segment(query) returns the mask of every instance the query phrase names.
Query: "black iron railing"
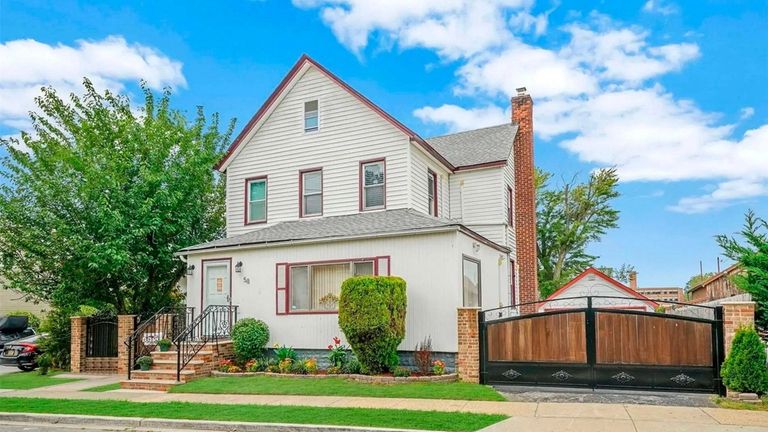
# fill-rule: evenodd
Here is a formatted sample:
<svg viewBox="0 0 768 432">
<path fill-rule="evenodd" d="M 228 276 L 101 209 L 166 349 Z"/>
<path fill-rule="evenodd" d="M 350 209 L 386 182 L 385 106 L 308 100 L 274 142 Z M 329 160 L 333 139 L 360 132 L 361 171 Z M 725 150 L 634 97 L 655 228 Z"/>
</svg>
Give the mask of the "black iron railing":
<svg viewBox="0 0 768 432">
<path fill-rule="evenodd" d="M 129 361 L 128 374 L 128 379 L 130 379 L 132 370 L 136 369 L 138 365 L 137 362 L 140 357 L 149 355 L 156 348 L 158 341 L 165 339 L 172 341 L 194 320 L 194 307 L 173 306 L 163 308 L 147 319 L 139 323 L 136 327 L 134 331 L 125 342 L 128 348 L 128 357 Z"/>
<path fill-rule="evenodd" d="M 208 343 L 214 343 L 224 339 L 229 339 L 233 325 L 236 323 L 238 306 L 234 305 L 210 305 L 185 328 L 174 340 L 177 351 L 177 381 L 180 381 L 181 372 L 204 346 Z"/>
</svg>

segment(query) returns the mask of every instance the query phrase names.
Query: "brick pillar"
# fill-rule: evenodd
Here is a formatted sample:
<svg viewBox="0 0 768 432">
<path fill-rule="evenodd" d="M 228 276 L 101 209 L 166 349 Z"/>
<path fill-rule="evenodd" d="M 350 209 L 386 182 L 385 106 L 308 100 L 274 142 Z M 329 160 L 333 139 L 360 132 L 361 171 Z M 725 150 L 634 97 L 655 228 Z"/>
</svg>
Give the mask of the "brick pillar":
<svg viewBox="0 0 768 432">
<path fill-rule="evenodd" d="M 76 316 L 71 318 L 71 357 L 70 364 L 71 372 L 76 373 L 80 373 L 85 372 L 86 342 L 86 327 L 87 317 Z"/>
<path fill-rule="evenodd" d="M 743 326 L 754 327 L 756 302 L 750 301 L 739 301 L 737 302 L 726 302 L 722 303 L 723 310 L 724 332 L 724 338 L 725 352 L 726 356 L 729 354 L 732 341 L 738 328 Z"/>
<path fill-rule="evenodd" d="M 457 317 L 458 351 L 456 361 L 456 366 L 457 372 L 461 381 L 479 383 L 480 359 L 480 352 L 478 318 L 479 308 L 458 308 Z"/>
<path fill-rule="evenodd" d="M 513 144 L 515 195 L 514 209 L 516 244 L 516 258 L 519 269 L 519 303 L 535 302 L 539 299 L 537 272 L 538 263 L 537 252 L 535 177 L 534 157 L 533 100 L 524 87 L 520 88 L 517 95 L 511 99 L 512 111 L 511 121 L 519 126 Z M 528 305 L 521 308 L 521 313 L 530 313 L 535 312 L 535 305 Z"/>
<path fill-rule="evenodd" d="M 126 342 L 133 332 L 135 327 L 135 315 L 118 315 L 118 363 L 117 370 L 118 374 L 126 374 L 127 376 L 129 366 L 128 347 L 125 342 Z"/>
</svg>

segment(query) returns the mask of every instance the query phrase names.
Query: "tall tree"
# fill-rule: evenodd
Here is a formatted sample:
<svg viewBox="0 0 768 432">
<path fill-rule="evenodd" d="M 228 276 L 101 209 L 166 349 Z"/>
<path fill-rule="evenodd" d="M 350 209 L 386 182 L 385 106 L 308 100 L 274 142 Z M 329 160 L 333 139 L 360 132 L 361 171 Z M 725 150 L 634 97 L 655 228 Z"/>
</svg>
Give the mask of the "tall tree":
<svg viewBox="0 0 768 432">
<path fill-rule="evenodd" d="M 575 178 L 556 186 L 550 185 L 552 174 L 537 170 L 537 213 L 539 276 L 539 285 L 542 297 L 546 297 L 585 268 L 592 265 L 597 257 L 587 254 L 586 249 L 590 242 L 597 241 L 610 229 L 617 227 L 619 211 L 612 207 L 612 200 L 619 196 L 617 188 L 618 178 L 615 168 L 594 171 L 586 182 L 578 183 Z"/>
<path fill-rule="evenodd" d="M 599 267 L 598 269 L 602 272 L 611 277 L 625 284 L 629 284 L 630 280 L 631 273 L 635 272 L 636 270 L 634 266 L 630 264 L 624 263 L 620 267 L 616 268 L 612 267 Z"/>
<path fill-rule="evenodd" d="M 170 106 L 170 91 L 165 91 L 159 99 L 142 83 L 144 102 L 142 109 L 135 110 L 126 96 L 97 92 L 86 78 L 83 97 L 72 95 L 67 102 L 49 87 L 35 100 L 40 111 L 31 113 L 33 133 L 22 133 L 21 140 L 11 139 L 0 142 L 8 154 L 0 164 L 0 236 L 0 275 L 10 287 L 26 293 L 30 298 L 51 301 L 56 305 L 98 304 L 113 305 L 117 312 L 145 312 L 174 301 L 175 284 L 184 273 L 184 264 L 173 255 L 178 249 L 222 236 L 224 228 L 224 178 L 214 173 L 212 167 L 222 154 L 231 134 L 234 120 L 224 132 L 219 130 L 219 118 L 216 113 L 208 120 L 200 107 L 192 121 Z"/>
<path fill-rule="evenodd" d="M 757 324 L 764 328 L 768 328 L 768 222 L 755 214 L 751 209 L 745 214 L 745 222 L 742 229 L 737 237 L 724 235 L 716 235 L 716 240 L 726 256 L 738 262 L 743 267 L 743 273 L 732 276 L 735 284 L 744 291 L 752 295 L 753 299 L 757 304 Z"/>
</svg>

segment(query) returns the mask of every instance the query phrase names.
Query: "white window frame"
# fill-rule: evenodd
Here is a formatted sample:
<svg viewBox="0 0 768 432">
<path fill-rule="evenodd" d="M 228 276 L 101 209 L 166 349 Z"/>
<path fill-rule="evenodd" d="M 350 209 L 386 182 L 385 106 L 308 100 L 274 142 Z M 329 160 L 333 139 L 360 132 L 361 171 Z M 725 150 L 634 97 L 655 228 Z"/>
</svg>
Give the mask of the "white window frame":
<svg viewBox="0 0 768 432">
<path fill-rule="evenodd" d="M 305 133 L 313 133 L 319 131 L 319 99 L 314 99 L 305 101 L 303 105 L 303 117 L 304 121 L 303 125 Z M 307 111 L 307 103 L 315 102 L 317 105 L 317 109 L 312 111 Z M 307 127 L 307 120 L 314 117 L 316 120 L 316 126 L 312 127 Z"/>
<path fill-rule="evenodd" d="M 386 209 L 386 187 L 387 181 L 386 164 L 386 160 L 382 158 L 374 160 L 366 161 L 360 163 L 360 196 L 361 194 L 360 203 L 360 210 L 363 211 Z M 366 185 L 365 172 L 366 167 L 373 165 L 380 165 L 384 180 L 382 184 Z M 367 192 L 369 188 L 377 188 L 379 187 L 383 188 L 382 197 L 382 204 L 375 206 L 366 206 L 366 202 Z"/>
<path fill-rule="evenodd" d="M 245 218 L 245 223 L 249 224 L 266 223 L 268 218 L 268 184 L 268 180 L 266 176 L 257 177 L 246 179 Z M 251 200 L 251 184 L 255 183 L 257 182 L 263 182 L 265 191 L 263 200 Z M 256 220 L 251 219 L 251 214 L 250 210 L 251 206 L 254 202 L 259 202 L 264 201 L 264 218 Z"/>
<path fill-rule="evenodd" d="M 300 217 L 309 217 L 322 216 L 324 203 L 323 190 L 323 171 L 321 167 L 316 169 L 301 170 L 300 174 L 301 178 L 301 187 L 300 194 L 301 199 L 300 206 Z M 313 193 L 306 193 L 306 185 L 305 176 L 309 174 L 315 174 L 316 172 L 320 177 L 320 191 Z M 305 210 L 306 198 L 309 196 L 316 196 L 320 195 L 320 208 L 319 212 L 313 213 L 307 213 Z"/>
<path fill-rule="evenodd" d="M 482 268 L 481 261 L 466 255 L 462 255 L 462 259 L 461 263 L 462 269 L 462 282 L 461 287 L 462 303 L 464 307 L 482 307 Z M 467 305 L 464 293 L 464 280 L 465 274 L 464 270 L 465 262 L 470 262 L 477 265 L 477 305 L 471 306 Z"/>
<path fill-rule="evenodd" d="M 334 261 L 313 263 L 301 263 L 293 264 L 288 266 L 288 273 L 289 277 L 287 298 L 289 310 L 288 314 L 311 314 L 334 313 L 338 313 L 338 307 L 332 310 L 318 309 L 293 309 L 293 303 L 294 281 L 292 275 L 293 268 L 299 268 L 303 267 L 307 268 L 307 281 L 311 304 L 312 278 L 313 268 L 333 265 L 348 264 L 350 273 L 350 277 L 356 276 L 355 269 L 355 265 L 365 263 L 371 265 L 372 276 L 377 274 L 376 258 L 366 258 L 366 259 L 343 261 L 338 262 Z M 341 287 L 338 288 L 340 292 Z"/>
</svg>

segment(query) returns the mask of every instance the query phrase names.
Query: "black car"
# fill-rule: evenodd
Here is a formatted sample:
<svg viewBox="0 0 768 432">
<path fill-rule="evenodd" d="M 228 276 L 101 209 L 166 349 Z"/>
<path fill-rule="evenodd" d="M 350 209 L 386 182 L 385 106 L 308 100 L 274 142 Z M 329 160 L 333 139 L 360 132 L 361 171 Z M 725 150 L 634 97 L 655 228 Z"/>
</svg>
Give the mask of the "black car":
<svg viewBox="0 0 768 432">
<path fill-rule="evenodd" d="M 38 334 L 6 343 L 0 354 L 0 365 L 16 366 L 23 371 L 33 371 L 37 366 L 37 357 L 42 353 L 37 342 L 43 336 L 39 334 Z"/>
</svg>

